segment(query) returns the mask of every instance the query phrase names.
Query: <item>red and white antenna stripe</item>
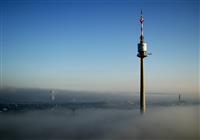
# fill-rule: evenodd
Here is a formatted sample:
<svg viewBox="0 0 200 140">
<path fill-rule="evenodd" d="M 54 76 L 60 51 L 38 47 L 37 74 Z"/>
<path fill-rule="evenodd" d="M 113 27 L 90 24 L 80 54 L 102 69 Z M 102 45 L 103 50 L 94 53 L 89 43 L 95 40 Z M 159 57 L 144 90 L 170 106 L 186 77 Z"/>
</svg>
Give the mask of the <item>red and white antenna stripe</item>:
<svg viewBox="0 0 200 140">
<path fill-rule="evenodd" d="M 143 28 L 144 18 L 142 13 L 142 9 L 141 11 L 141 15 L 140 19 L 141 27 L 141 35 L 143 36 L 144 35 Z"/>
</svg>

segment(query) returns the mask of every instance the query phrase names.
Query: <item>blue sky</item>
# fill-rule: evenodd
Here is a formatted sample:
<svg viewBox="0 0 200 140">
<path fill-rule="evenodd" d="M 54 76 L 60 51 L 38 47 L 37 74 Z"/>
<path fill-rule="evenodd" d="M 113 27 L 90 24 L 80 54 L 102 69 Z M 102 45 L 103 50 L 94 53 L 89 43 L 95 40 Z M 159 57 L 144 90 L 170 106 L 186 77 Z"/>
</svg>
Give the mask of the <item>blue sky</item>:
<svg viewBox="0 0 200 140">
<path fill-rule="evenodd" d="M 198 93 L 198 77 L 199 33 L 199 2 L 196 0 L 187 0 L 161 1 L 155 0 L 151 1 L 121 0 L 97 0 L 93 1 L 75 0 L 61 0 L 55 1 L 39 0 L 35 1 L 29 0 L 18 0 L 14 1 L 8 0 L 6 1 L 1 1 L 1 21 L 1 87 L 30 87 L 68 89 L 77 90 L 104 91 L 119 92 L 117 91 L 135 92 L 139 92 L 139 58 L 136 57 L 137 53 L 137 43 L 139 42 L 140 28 L 139 17 L 140 19 L 140 9 L 143 9 L 144 16 L 145 20 L 144 25 L 144 30 L 145 40 L 148 44 L 148 50 L 153 54 L 145 59 L 145 76 L 147 92 L 167 92 L 174 93 L 178 92 L 189 93 Z"/>
</svg>

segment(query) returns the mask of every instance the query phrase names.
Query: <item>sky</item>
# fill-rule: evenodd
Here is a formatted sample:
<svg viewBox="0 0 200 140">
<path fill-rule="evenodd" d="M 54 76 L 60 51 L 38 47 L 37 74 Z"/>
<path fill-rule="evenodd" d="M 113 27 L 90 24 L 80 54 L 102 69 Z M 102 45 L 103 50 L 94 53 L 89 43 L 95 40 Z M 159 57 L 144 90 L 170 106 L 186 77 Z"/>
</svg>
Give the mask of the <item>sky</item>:
<svg viewBox="0 0 200 140">
<path fill-rule="evenodd" d="M 199 81 L 199 0 L 153 0 L 149 1 L 141 0 L 51 0 L 6 0 L 0 2 L 0 50 L 1 68 L 0 81 L 1 88 L 10 87 L 64 89 L 94 91 L 129 92 L 139 92 L 139 70 L 140 62 L 137 56 L 137 43 L 139 43 L 140 29 L 140 25 L 139 21 L 141 8 L 143 10 L 144 18 L 144 31 L 145 41 L 148 45 L 148 51 L 153 54 L 145 58 L 145 84 L 147 92 L 190 93 L 197 93 Z"/>
</svg>

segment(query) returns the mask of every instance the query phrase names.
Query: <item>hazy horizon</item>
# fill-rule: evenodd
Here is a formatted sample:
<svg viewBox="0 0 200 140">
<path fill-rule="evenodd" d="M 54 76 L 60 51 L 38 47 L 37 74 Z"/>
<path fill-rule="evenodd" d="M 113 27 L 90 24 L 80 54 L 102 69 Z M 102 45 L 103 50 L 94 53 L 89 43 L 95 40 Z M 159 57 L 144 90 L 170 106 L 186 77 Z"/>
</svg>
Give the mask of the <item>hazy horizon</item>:
<svg viewBox="0 0 200 140">
<path fill-rule="evenodd" d="M 22 90 L 42 90 L 51 92 L 52 91 L 56 92 L 63 91 L 79 92 L 88 93 L 92 93 L 97 94 L 95 93 L 102 94 L 107 94 L 105 93 L 112 94 L 120 94 L 122 93 L 126 95 L 135 95 L 140 94 L 140 91 L 115 91 L 109 90 L 111 91 L 107 90 L 103 91 L 95 90 L 88 90 L 74 89 L 58 88 L 43 88 L 39 87 L 41 88 L 35 87 L 16 87 L 10 86 L 6 86 L 1 88 L 0 87 L 0 91 L 7 90 L 15 91 Z M 175 95 L 181 94 L 186 95 L 195 95 L 199 96 L 199 92 L 188 92 L 190 93 L 186 92 L 181 92 L 177 90 L 177 92 L 158 91 L 151 91 L 147 90 L 146 93 L 147 94 L 157 94 L 166 95 L 164 94 Z"/>
</svg>

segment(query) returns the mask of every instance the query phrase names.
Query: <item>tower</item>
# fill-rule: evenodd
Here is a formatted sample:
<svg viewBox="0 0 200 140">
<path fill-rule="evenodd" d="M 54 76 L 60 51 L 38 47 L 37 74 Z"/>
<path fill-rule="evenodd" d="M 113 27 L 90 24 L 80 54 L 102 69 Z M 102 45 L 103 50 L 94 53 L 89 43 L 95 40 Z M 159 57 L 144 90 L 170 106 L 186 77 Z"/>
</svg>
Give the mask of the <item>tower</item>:
<svg viewBox="0 0 200 140">
<path fill-rule="evenodd" d="M 147 47 L 147 43 L 144 42 L 144 33 L 143 29 L 144 19 L 143 14 L 141 9 L 141 18 L 140 16 L 141 29 L 140 42 L 138 44 L 138 53 L 137 55 L 140 59 L 140 108 L 141 112 L 145 112 L 146 108 L 146 101 L 145 92 L 144 77 L 144 58 L 148 56 Z"/>
</svg>

